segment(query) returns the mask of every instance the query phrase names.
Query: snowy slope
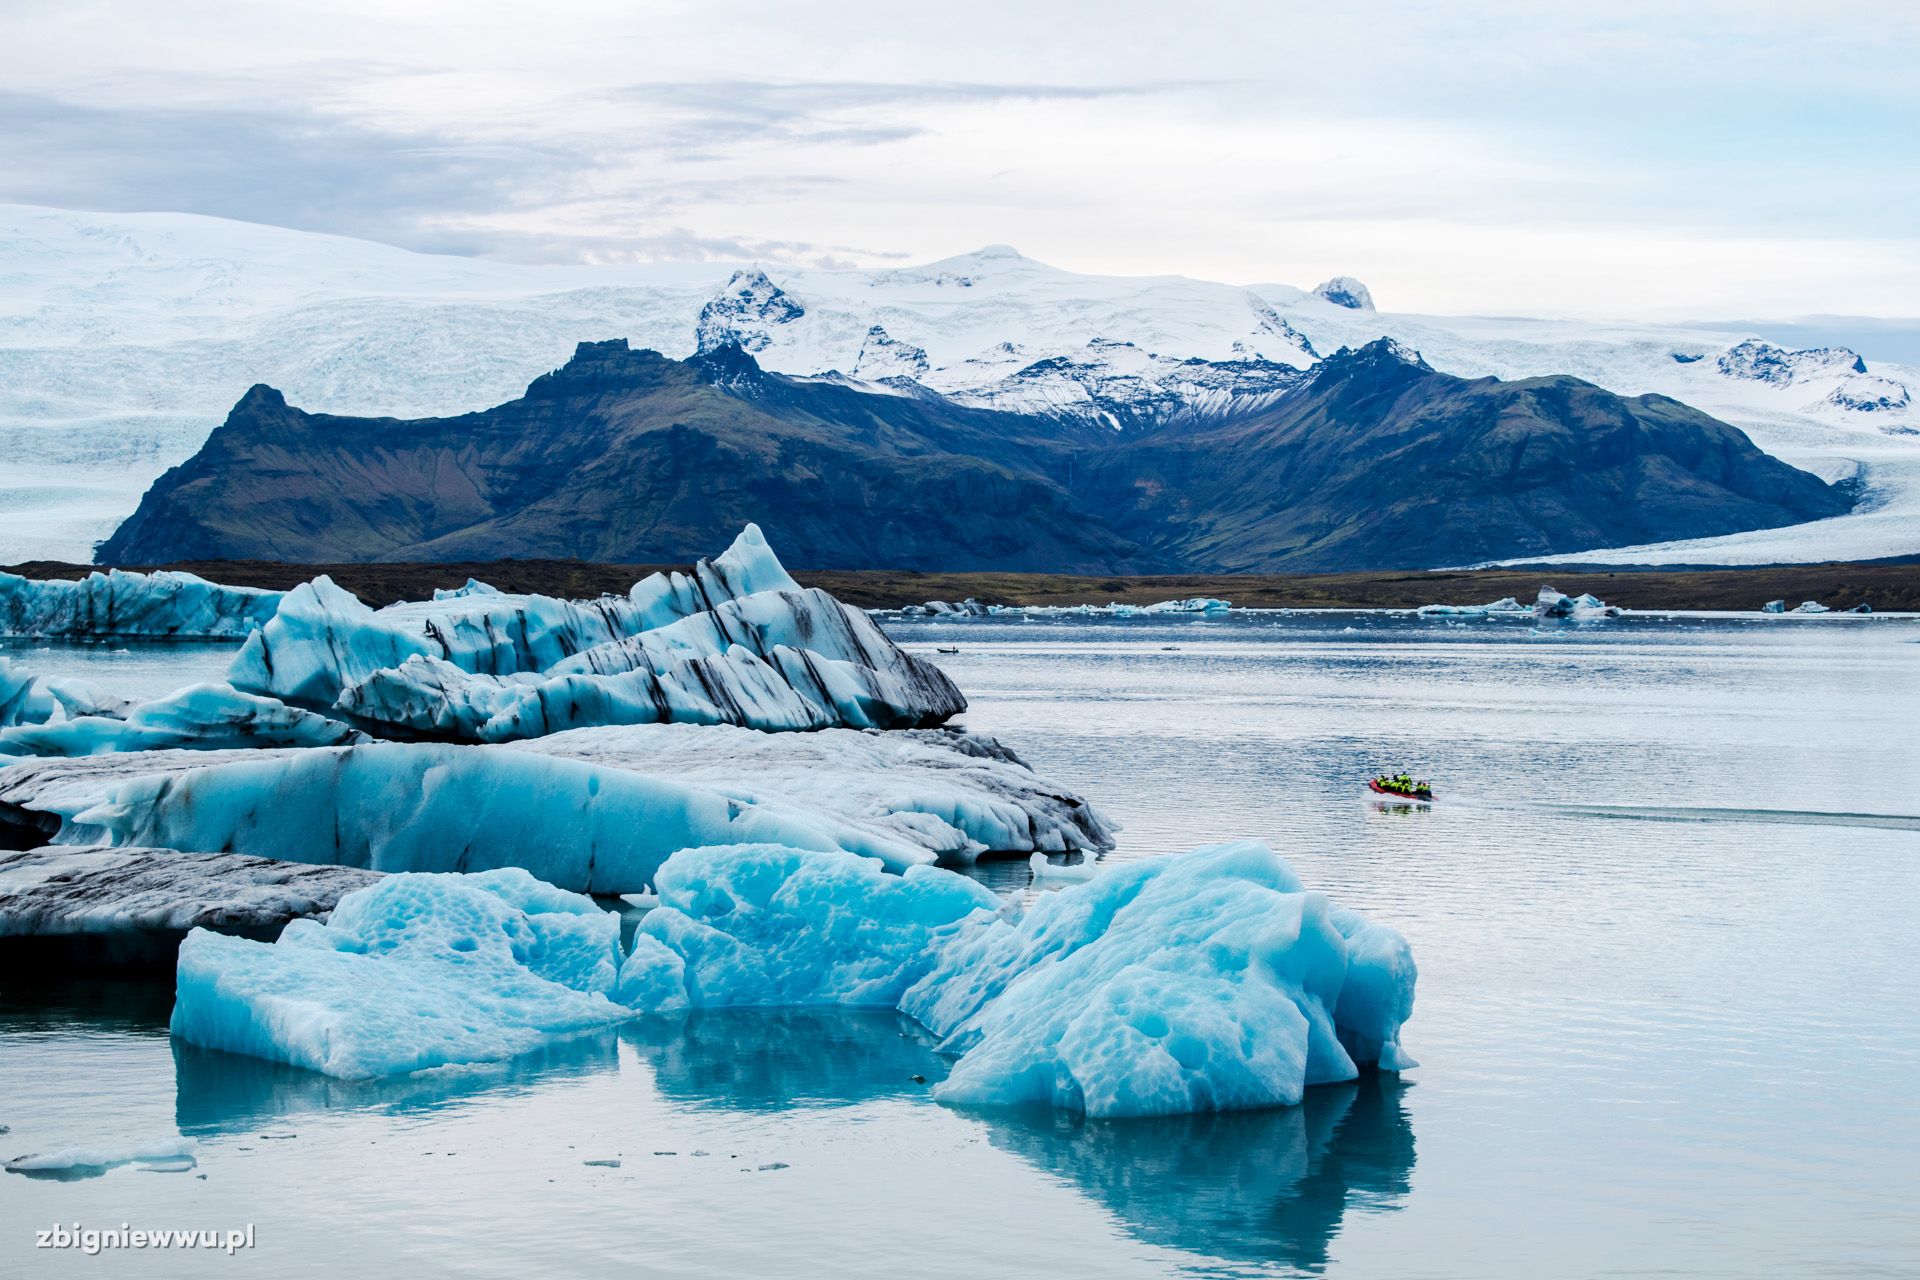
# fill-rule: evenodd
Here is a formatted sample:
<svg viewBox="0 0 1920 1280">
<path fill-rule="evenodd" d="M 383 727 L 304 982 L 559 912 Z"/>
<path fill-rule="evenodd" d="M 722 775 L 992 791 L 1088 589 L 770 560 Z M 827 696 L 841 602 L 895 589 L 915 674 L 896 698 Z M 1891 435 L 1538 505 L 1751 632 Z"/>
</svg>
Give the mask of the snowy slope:
<svg viewBox="0 0 1920 1280">
<path fill-rule="evenodd" d="M 714 263 L 535 267 L 417 254 L 367 242 L 188 215 L 107 215 L 0 205 L 0 528 L 0 562 L 40 556 L 85 560 L 163 469 L 187 458 L 249 385 L 267 381 L 307 410 L 409 416 L 469 411 L 509 399 L 587 339 L 621 337 L 676 357 L 737 340 L 770 369 L 805 374 L 839 371 L 879 388 L 913 391 L 915 383 L 973 405 L 1090 418 L 1124 431 L 1144 423 L 1245 411 L 1280 395 L 1318 355 L 1390 334 L 1448 373 L 1510 377 L 1569 372 L 1621 393 L 1664 392 L 1745 427 L 1764 449 L 1830 477 L 1859 475 L 1870 496 L 1862 513 L 1798 529 L 1712 540 L 1715 549 L 1645 552 L 1647 560 L 1815 559 L 1920 553 L 1920 370 L 1876 366 L 1863 372 L 1850 354 L 1738 350 L 1745 333 L 1551 321 L 1404 316 L 1351 307 L 1284 285 L 1241 287 L 1173 277 L 1120 278 L 1073 275 L 997 246 L 916 268 L 833 272 Z"/>
</svg>

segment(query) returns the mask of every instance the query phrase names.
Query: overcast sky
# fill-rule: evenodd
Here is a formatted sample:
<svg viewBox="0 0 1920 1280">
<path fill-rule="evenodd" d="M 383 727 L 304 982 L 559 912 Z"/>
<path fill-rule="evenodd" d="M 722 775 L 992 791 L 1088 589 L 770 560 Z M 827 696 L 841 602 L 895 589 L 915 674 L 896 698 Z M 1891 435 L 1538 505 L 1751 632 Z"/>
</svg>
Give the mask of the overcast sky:
<svg viewBox="0 0 1920 1280">
<path fill-rule="evenodd" d="M 1337 272 L 1362 277 L 1388 310 L 1624 316 L 1920 314 L 1920 7 L 1907 0 L 1383 3 L 1377 0 L 967 3 L 531 3 L 311 0 L 250 4 L 9 0 L 0 10 L 0 199 L 96 210 L 183 210 L 368 237 L 409 247 L 530 261 L 701 258 L 857 264 L 928 260 L 999 241 L 1071 270 L 1310 284 Z"/>
</svg>

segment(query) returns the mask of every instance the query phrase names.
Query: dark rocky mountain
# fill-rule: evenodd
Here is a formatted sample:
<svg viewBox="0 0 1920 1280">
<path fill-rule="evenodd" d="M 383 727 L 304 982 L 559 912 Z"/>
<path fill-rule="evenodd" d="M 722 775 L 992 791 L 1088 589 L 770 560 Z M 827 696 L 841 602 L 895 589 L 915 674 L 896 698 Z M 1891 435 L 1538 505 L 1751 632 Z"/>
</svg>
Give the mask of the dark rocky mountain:
<svg viewBox="0 0 1920 1280">
<path fill-rule="evenodd" d="M 1623 398 L 1573 378 L 1467 380 L 1439 373 L 1385 339 L 1335 356 L 1224 421 L 1119 433 L 1090 424 L 960 406 L 902 378 L 897 393 L 766 373 L 739 346 L 723 345 L 681 363 L 619 341 L 582 344 L 570 364 L 535 381 L 522 398 L 477 414 L 411 421 L 305 414 L 265 385 L 252 388 L 194 458 L 164 475 L 97 556 L 103 564 L 222 559 L 408 561 L 559 557 L 618 562 L 682 562 L 757 519 L 789 563 L 809 568 L 994 569 L 1111 573 L 1413 568 L 1726 533 L 1836 515 L 1851 504 L 1847 494 L 1760 452 L 1739 430 L 1662 396 Z"/>
<path fill-rule="evenodd" d="M 1464 379 L 1434 372 L 1413 352 L 1385 338 L 1321 361 L 1310 381 L 1266 411 L 1196 432 L 1157 434 L 1099 458 L 1080 485 L 1118 529 L 1184 565 L 1225 572 L 1441 566 L 1707 536 L 1794 523 L 1843 513 L 1852 506 L 1849 494 L 1762 452 L 1738 429 L 1664 396 L 1621 397 L 1577 378 Z"/>
<path fill-rule="evenodd" d="M 768 374 L 735 345 L 678 362 L 618 341 L 582 344 L 566 367 L 536 379 L 522 398 L 489 410 L 443 419 L 360 419 L 302 412 L 266 385 L 251 388 L 193 458 L 163 475 L 96 557 L 105 564 L 207 557 L 281 560 L 420 561 L 557 556 L 602 561 L 685 562 L 756 520 L 791 564 L 997 567 L 1036 570 L 1073 565 L 1094 573 L 1146 569 L 1154 564 L 1100 521 L 1089 522 L 1063 483 L 1074 447 L 1093 447 L 1100 429 L 954 406 L 934 396 L 872 394 L 833 383 Z"/>
</svg>

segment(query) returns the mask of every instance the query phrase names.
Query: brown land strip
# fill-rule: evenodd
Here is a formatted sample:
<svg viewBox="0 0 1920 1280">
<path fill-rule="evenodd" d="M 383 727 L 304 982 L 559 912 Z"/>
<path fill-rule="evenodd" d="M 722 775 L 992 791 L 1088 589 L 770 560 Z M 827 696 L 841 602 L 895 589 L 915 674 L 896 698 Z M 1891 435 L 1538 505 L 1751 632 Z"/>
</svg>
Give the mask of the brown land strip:
<svg viewBox="0 0 1920 1280">
<path fill-rule="evenodd" d="M 1241 606 L 1311 608 L 1395 608 L 1433 603 L 1478 604 L 1510 595 L 1529 602 L 1544 582 L 1570 594 L 1589 592 L 1613 604 L 1640 609 L 1757 609 L 1768 600 L 1785 599 L 1790 607 L 1811 599 L 1837 609 L 1867 603 L 1875 612 L 1920 611 L 1920 564 L 1839 564 L 1670 571 L 1562 571 L 1553 569 L 1371 572 L 1276 575 L 1187 575 L 1130 577 L 1003 573 L 922 573 L 888 570 L 795 572 L 798 579 L 860 607 L 893 607 L 935 599 L 958 601 L 971 595 L 986 603 L 1066 605 L 1115 601 L 1140 604 L 1192 596 L 1217 596 Z M 639 578 L 662 566 L 526 560 L 479 563 L 298 565 L 257 561 L 192 562 L 159 567 L 187 570 L 215 582 L 284 590 L 323 572 L 371 604 L 426 597 L 437 587 L 455 587 L 471 576 L 506 591 L 577 597 L 624 591 Z M 92 566 L 30 561 L 6 569 L 30 577 L 76 577 L 92 571 Z"/>
</svg>

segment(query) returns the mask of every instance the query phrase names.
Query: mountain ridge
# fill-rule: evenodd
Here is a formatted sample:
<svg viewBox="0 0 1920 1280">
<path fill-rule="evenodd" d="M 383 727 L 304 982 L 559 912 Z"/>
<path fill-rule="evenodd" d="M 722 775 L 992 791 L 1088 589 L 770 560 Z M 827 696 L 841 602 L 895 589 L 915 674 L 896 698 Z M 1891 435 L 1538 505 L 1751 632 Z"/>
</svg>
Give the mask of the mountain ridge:
<svg viewBox="0 0 1920 1280">
<path fill-rule="evenodd" d="M 713 541 L 714 530 L 757 518 L 799 564 L 815 568 L 999 569 L 1122 573 L 1428 565 L 1577 549 L 1625 533 L 1684 537 L 1844 512 L 1846 495 L 1761 453 L 1738 430 L 1662 397 L 1626 399 L 1571 377 L 1516 383 L 1442 375 L 1391 338 L 1335 353 L 1271 401 L 1207 426 L 1168 423 L 1138 432 L 970 407 L 937 395 L 772 373 L 731 343 L 681 361 L 617 340 L 579 343 L 574 358 L 501 406 L 448 418 L 405 420 L 305 413 L 268 386 L 252 387 L 195 457 L 165 474 L 99 552 L 101 563 L 205 559 L 458 560 L 511 556 L 669 562 Z"/>
</svg>

